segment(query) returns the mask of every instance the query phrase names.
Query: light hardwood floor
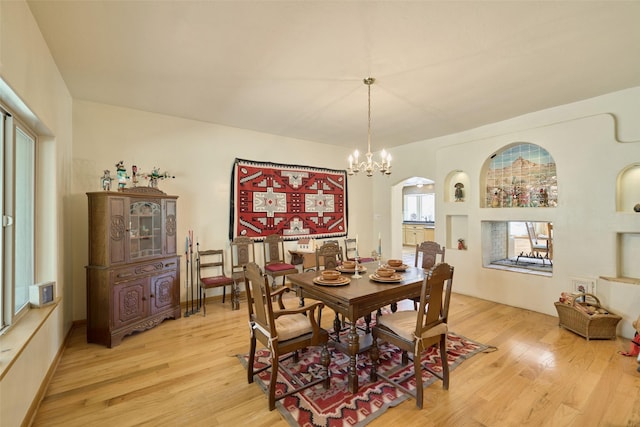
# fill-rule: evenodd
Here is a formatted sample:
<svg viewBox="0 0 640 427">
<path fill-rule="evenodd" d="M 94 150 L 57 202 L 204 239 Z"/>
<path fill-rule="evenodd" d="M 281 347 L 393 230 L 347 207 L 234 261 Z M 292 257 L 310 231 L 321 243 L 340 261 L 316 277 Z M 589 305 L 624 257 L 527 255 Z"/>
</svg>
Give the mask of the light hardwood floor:
<svg viewBox="0 0 640 427">
<path fill-rule="evenodd" d="M 629 350 L 629 341 L 625 339 L 588 341 L 558 327 L 557 318 L 454 293 L 450 313 L 451 331 L 499 348 L 495 352 L 474 356 L 452 371 L 450 389 L 445 392 L 438 381 L 425 390 L 424 409 L 418 411 L 413 400 L 406 401 L 372 422 L 370 426 L 410 425 L 431 426 L 573 426 L 640 426 L 640 379 L 635 358 L 620 356 L 617 350 Z M 200 314 L 177 320 L 168 320 L 151 330 L 125 338 L 120 346 L 111 349 L 86 343 L 85 327 L 73 328 L 65 351 L 35 418 L 33 426 L 287 426 L 278 411 L 268 411 L 266 397 L 256 383 L 247 384 L 245 371 L 235 356 L 248 351 L 248 326 L 245 300 L 241 300 L 241 311 L 232 311 L 229 304 L 214 300 L 208 303 L 207 318 Z M 325 308 L 323 323 L 332 321 L 332 312 Z M 298 300 L 290 299 L 287 306 L 295 306 Z"/>
</svg>

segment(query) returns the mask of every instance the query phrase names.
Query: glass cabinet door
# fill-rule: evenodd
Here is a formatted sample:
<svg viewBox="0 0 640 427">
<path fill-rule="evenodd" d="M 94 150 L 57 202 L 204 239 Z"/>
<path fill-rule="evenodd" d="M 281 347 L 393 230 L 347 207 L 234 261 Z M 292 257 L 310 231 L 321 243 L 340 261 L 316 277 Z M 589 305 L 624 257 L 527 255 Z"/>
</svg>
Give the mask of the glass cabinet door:
<svg viewBox="0 0 640 427">
<path fill-rule="evenodd" d="M 151 201 L 139 201 L 131 203 L 130 208 L 130 257 L 132 260 L 145 257 L 162 255 L 162 245 L 161 226 L 162 222 L 161 213 L 161 207 L 160 203 Z"/>
</svg>

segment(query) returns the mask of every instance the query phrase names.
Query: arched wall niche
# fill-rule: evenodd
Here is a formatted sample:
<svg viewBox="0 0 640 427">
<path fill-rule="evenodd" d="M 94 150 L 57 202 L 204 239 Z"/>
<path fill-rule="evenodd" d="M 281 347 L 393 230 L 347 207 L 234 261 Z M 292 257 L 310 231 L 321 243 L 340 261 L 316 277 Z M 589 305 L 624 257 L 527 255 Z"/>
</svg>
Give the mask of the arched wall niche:
<svg viewBox="0 0 640 427">
<path fill-rule="evenodd" d="M 617 180 L 616 203 L 616 211 L 621 212 L 635 212 L 634 210 L 635 206 L 640 204 L 640 162 L 636 162 L 623 169 L 619 174 Z"/>
<path fill-rule="evenodd" d="M 447 174 L 445 179 L 444 194 L 444 202 L 463 202 L 467 201 L 470 195 L 469 193 L 470 189 L 470 182 L 468 174 L 461 170 L 453 170 Z"/>
<path fill-rule="evenodd" d="M 555 160 L 547 150 L 535 144 L 526 142 L 515 142 L 504 147 L 490 156 L 485 162 L 481 170 L 481 182 L 480 207 L 502 208 L 507 207 L 556 207 L 558 202 L 558 192 L 556 166 Z"/>
</svg>

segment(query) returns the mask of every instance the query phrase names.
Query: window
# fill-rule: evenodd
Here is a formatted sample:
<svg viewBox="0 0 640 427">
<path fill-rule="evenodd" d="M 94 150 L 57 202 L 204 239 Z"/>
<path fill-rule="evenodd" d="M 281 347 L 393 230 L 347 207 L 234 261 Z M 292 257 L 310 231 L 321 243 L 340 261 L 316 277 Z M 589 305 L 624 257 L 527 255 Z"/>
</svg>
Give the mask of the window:
<svg viewBox="0 0 640 427">
<path fill-rule="evenodd" d="M 403 221 L 410 221 L 433 222 L 435 219 L 435 193 L 426 193 L 424 194 L 408 194 L 404 196 L 404 204 Z"/>
<path fill-rule="evenodd" d="M 35 283 L 35 265 L 34 261 L 35 243 L 35 174 L 36 140 L 35 135 L 8 112 L 0 108 L 0 119 L 2 130 L 0 134 L 1 144 L 0 157 L 0 173 L 2 177 L 2 222 L 0 251 L 4 261 L 1 265 L 2 290 L 0 297 L 1 330 L 12 324 L 14 320 L 29 307 L 29 286 Z"/>
</svg>

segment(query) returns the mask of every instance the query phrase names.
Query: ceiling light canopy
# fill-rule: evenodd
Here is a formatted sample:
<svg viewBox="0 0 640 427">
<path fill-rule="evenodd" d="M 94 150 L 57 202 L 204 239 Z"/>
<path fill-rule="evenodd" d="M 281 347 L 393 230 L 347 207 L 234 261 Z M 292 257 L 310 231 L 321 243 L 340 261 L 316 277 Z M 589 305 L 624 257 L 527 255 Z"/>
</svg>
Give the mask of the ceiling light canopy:
<svg viewBox="0 0 640 427">
<path fill-rule="evenodd" d="M 382 174 L 391 175 L 391 155 L 389 154 L 383 149 L 381 153 L 381 159 L 380 163 L 373 161 L 371 150 L 371 85 L 376 81 L 371 76 L 363 80 L 365 85 L 368 87 L 368 141 L 367 139 L 368 146 L 366 154 L 365 153 L 366 160 L 359 162 L 359 151 L 355 150 L 353 154 L 349 156 L 349 163 L 348 174 L 353 175 L 358 173 L 361 171 L 366 172 L 367 176 L 371 177 L 374 171 L 379 170 Z"/>
</svg>

